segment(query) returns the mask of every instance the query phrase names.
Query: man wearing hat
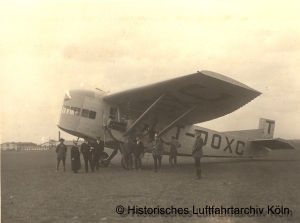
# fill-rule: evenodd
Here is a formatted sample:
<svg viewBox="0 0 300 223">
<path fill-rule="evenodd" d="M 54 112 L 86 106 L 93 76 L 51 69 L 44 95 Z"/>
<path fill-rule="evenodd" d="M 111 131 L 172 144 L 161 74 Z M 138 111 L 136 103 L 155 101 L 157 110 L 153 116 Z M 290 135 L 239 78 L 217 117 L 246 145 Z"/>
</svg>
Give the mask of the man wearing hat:
<svg viewBox="0 0 300 223">
<path fill-rule="evenodd" d="M 140 171 L 141 169 L 141 158 L 144 153 L 144 146 L 142 141 L 141 140 L 141 136 L 137 136 L 136 139 L 136 143 L 134 151 L 135 161 L 135 167 L 136 169 L 134 170 Z"/>
<path fill-rule="evenodd" d="M 96 168 L 97 172 L 99 168 L 99 161 L 102 154 L 104 150 L 104 143 L 100 140 L 101 138 L 101 136 L 97 136 L 96 139 L 96 141 L 92 144 L 93 150 L 93 163 Z"/>
<path fill-rule="evenodd" d="M 195 179 L 200 179 L 202 178 L 201 173 L 201 165 L 200 161 L 203 156 L 203 152 L 202 148 L 204 143 L 202 137 L 201 139 L 201 134 L 199 130 L 194 130 L 195 132 L 195 139 L 196 137 L 192 150 L 192 155 L 195 161 L 195 163 L 197 178 Z"/>
<path fill-rule="evenodd" d="M 180 148 L 181 146 L 181 144 L 177 141 L 175 136 L 173 136 L 171 137 L 172 141 L 170 142 L 164 142 L 165 144 L 170 145 L 171 148 L 170 149 L 169 162 L 170 166 L 173 166 L 173 158 L 174 160 L 174 167 L 177 163 L 177 148 Z"/>
<path fill-rule="evenodd" d="M 59 139 L 60 143 L 61 144 L 57 145 L 56 149 L 57 157 L 57 165 L 56 172 L 60 171 L 59 170 L 59 165 L 61 160 L 62 160 L 64 168 L 64 172 L 65 170 L 65 164 L 67 149 L 66 145 L 64 143 L 65 140 L 62 138 Z"/>
<path fill-rule="evenodd" d="M 127 169 L 127 170 L 131 170 L 132 166 L 132 155 L 134 151 L 134 146 L 131 139 L 129 138 L 131 137 L 127 137 L 125 143 L 123 145 L 124 163 Z"/>
<path fill-rule="evenodd" d="M 85 136 L 84 141 L 81 145 L 81 152 L 83 155 L 85 163 L 85 170 L 87 174 L 88 172 L 88 162 L 90 165 L 91 170 L 93 173 L 94 169 L 93 160 L 91 149 L 91 146 L 89 144 L 88 138 L 86 137 Z"/>
</svg>

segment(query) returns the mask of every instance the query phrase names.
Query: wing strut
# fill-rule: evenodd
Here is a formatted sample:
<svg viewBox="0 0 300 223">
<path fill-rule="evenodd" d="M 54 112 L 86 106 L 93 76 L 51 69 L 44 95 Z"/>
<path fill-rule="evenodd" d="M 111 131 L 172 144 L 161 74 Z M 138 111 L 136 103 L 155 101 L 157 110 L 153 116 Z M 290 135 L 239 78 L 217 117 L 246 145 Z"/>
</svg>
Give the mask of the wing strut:
<svg viewBox="0 0 300 223">
<path fill-rule="evenodd" d="M 134 129 L 137 125 L 141 123 L 141 122 L 146 116 L 147 115 L 152 111 L 154 110 L 156 106 L 162 99 L 165 95 L 166 93 L 162 95 L 145 111 L 140 117 L 139 117 L 127 131 L 123 136 L 124 136 L 124 137 L 129 135 Z"/>
<path fill-rule="evenodd" d="M 178 121 L 179 121 L 187 115 L 197 107 L 199 106 L 197 105 L 196 105 L 193 107 L 178 118 L 164 129 L 158 133 L 158 136 L 162 136 L 164 134 L 169 130 L 175 125 L 176 125 Z"/>
</svg>

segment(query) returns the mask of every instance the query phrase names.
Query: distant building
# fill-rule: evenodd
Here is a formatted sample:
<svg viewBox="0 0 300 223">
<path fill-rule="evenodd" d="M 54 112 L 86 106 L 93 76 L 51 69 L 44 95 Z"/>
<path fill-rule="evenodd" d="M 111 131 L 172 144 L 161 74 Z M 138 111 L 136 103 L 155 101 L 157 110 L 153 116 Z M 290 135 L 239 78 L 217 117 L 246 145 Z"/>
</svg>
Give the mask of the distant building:
<svg viewBox="0 0 300 223">
<path fill-rule="evenodd" d="M 47 142 L 40 145 L 30 142 L 10 142 L 2 143 L 1 146 L 1 151 L 24 151 L 39 150 L 43 150 L 56 149 L 56 146 L 61 142 L 52 140 L 49 142 Z M 68 140 L 64 141 L 64 143 L 67 147 L 67 149 L 71 149 L 71 148 L 73 145 L 73 141 L 71 140 Z M 80 148 L 80 145 L 84 142 L 82 141 L 78 141 L 78 145 Z"/>
<path fill-rule="evenodd" d="M 73 141 L 71 140 L 65 140 L 64 143 L 67 147 L 67 149 L 71 149 L 73 145 Z M 80 148 L 81 145 L 84 141 L 78 141 L 78 145 Z M 57 145 L 61 142 L 58 142 L 60 141 L 56 142 L 56 146 Z"/>
<path fill-rule="evenodd" d="M 37 146 L 37 144 L 30 142 L 5 142 L 7 143 L 2 143 L 1 146 L 1 151 L 18 151 L 27 149 L 32 148 Z"/>
</svg>

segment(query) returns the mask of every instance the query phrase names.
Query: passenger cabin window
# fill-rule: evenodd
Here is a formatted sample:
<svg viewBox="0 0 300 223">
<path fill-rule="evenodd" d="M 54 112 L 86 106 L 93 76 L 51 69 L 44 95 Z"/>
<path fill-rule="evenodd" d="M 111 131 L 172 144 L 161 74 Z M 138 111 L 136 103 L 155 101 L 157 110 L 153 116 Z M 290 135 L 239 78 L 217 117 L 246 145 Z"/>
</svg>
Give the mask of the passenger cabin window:
<svg viewBox="0 0 300 223">
<path fill-rule="evenodd" d="M 89 114 L 89 118 L 91 119 L 95 119 L 96 116 L 96 112 L 92 111 L 90 111 Z"/>
<path fill-rule="evenodd" d="M 111 107 L 110 112 L 110 116 L 109 117 L 111 120 L 115 120 L 116 119 L 117 109 L 118 108 Z"/>
</svg>

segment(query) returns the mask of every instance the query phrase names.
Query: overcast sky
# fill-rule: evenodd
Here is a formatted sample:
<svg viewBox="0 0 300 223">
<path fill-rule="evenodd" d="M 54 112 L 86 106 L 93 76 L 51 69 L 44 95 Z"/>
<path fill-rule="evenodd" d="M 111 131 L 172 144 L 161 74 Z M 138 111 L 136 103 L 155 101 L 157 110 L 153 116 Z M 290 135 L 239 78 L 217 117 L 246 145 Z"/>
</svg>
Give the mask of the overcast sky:
<svg viewBox="0 0 300 223">
<path fill-rule="evenodd" d="M 28 141 L 38 143 L 58 138 L 58 123 L 65 90 L 80 88 L 94 89 L 95 86 L 113 92 L 123 89 L 160 81 L 170 78 L 193 73 L 199 70 L 209 70 L 225 75 L 261 92 L 261 96 L 233 113 L 210 122 L 202 123 L 201 126 L 219 131 L 251 129 L 257 128 L 260 117 L 276 120 L 275 137 L 290 139 L 300 138 L 300 14 L 300 1 L 211 1 L 125 1 L 0 1 L 0 43 L 1 107 L 1 142 L 14 141 Z M 60 132 L 65 139 L 74 138 L 66 133 Z"/>
</svg>

